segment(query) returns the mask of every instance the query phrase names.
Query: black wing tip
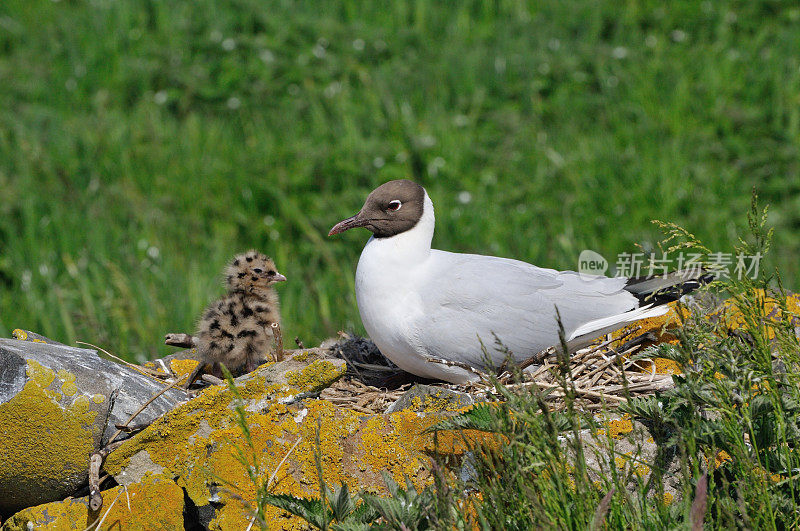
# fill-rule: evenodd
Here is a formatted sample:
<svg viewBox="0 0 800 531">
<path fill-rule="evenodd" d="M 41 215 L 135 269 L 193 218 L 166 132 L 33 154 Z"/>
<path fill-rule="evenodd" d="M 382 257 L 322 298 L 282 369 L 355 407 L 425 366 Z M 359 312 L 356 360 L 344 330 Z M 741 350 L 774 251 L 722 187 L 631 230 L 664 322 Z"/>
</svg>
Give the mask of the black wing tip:
<svg viewBox="0 0 800 531">
<path fill-rule="evenodd" d="M 628 278 L 624 289 L 638 298 L 640 304 L 652 304 L 656 306 L 679 300 L 683 296 L 688 294 L 713 281 L 716 277 L 713 273 L 706 270 L 697 271 L 693 273 L 687 269 L 683 271 L 675 271 L 666 275 L 654 275 Z M 643 291 L 635 288 L 642 283 L 659 279 L 663 278 L 666 285 L 653 290 Z"/>
</svg>

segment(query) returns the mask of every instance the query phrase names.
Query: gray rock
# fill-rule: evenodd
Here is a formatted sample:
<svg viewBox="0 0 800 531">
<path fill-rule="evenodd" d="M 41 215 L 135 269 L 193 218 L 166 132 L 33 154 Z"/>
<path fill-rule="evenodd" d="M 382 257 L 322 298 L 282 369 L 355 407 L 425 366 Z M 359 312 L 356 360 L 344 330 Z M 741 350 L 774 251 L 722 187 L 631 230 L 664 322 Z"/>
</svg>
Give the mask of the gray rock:
<svg viewBox="0 0 800 531">
<path fill-rule="evenodd" d="M 148 400 L 164 388 L 165 384 L 145 376 L 126 366 L 100 358 L 95 351 L 46 342 L 46 338 L 34 342 L 0 338 L 0 514 L 8 515 L 15 510 L 67 497 L 87 481 L 89 455 L 116 431 L 115 424 L 124 422 Z M 185 393 L 171 389 L 156 399 L 136 417 L 134 424 L 151 422 L 185 398 Z M 118 394 L 112 404 L 111 397 L 116 390 Z"/>
<path fill-rule="evenodd" d="M 474 399 L 469 394 L 448 389 L 442 387 L 420 384 L 416 384 L 405 393 L 386 410 L 386 413 L 392 413 L 407 409 L 412 409 L 416 411 L 452 411 L 475 404 Z"/>
<path fill-rule="evenodd" d="M 44 336 L 27 330 L 19 329 L 15 329 L 12 333 L 12 337 L 19 340 L 23 341 L 27 341 L 50 344 L 67 346 L 66 345 L 57 341 L 51 339 Z"/>
</svg>

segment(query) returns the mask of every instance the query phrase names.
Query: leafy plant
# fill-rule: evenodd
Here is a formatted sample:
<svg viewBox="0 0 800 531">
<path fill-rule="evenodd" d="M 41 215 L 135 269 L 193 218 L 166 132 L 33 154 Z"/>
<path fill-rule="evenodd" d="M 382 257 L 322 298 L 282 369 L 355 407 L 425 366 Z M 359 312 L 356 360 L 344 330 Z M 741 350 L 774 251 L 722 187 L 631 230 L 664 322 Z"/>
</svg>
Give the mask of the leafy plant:
<svg viewBox="0 0 800 531">
<path fill-rule="evenodd" d="M 661 345 L 641 355 L 668 358 L 680 364 L 682 374 L 674 376 L 675 387 L 653 397 L 629 401 L 622 409 L 646 422 L 659 446 L 659 466 L 666 467 L 675 456 L 682 455 L 693 472 L 709 468 L 709 514 L 718 525 L 793 528 L 800 524 L 800 498 L 796 484 L 800 467 L 800 391 L 797 384 L 800 373 L 800 349 L 795 328 L 798 316 L 789 309 L 789 301 L 777 273 L 769 275 L 762 269 L 756 277 L 724 277 L 712 285 L 712 292 L 726 296 L 726 302 L 695 306 L 678 334 L 679 342 L 675 345 Z M 764 257 L 769 251 L 773 232 L 766 227 L 767 209 L 759 209 L 755 193 L 748 218 L 750 241 L 742 239 L 736 247 L 736 255 Z M 688 247 L 698 247 L 698 243 L 691 238 L 683 243 Z"/>
<path fill-rule="evenodd" d="M 273 505 L 301 518 L 318 529 L 345 530 L 353 530 L 365 528 L 377 519 L 378 514 L 369 503 L 358 503 L 360 496 L 351 496 L 347 484 L 343 484 L 333 490 L 326 485 L 323 488 L 324 498 L 310 498 L 298 497 L 286 494 L 274 494 L 270 492 L 259 492 L 258 496 L 262 503 Z"/>
</svg>

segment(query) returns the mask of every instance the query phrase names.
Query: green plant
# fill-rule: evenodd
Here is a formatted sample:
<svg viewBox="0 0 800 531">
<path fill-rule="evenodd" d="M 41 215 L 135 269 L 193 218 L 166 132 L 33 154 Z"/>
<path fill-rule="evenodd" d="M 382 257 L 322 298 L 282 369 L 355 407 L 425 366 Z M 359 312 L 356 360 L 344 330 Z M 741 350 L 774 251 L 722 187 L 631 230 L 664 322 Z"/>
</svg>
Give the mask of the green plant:
<svg viewBox="0 0 800 531">
<path fill-rule="evenodd" d="M 303 519 L 318 529 L 325 531 L 329 529 L 341 531 L 362 529 L 369 523 L 375 521 L 378 516 L 369 503 L 357 503 L 361 495 L 350 496 L 348 485 L 342 483 L 339 487 L 331 489 L 324 480 L 322 464 L 322 457 L 319 450 L 321 446 L 318 425 L 315 437 L 316 447 L 315 454 L 315 463 L 319 483 L 320 497 L 299 497 L 286 494 L 276 494 L 271 492 L 268 485 L 261 485 L 256 494 L 260 506 L 267 504 L 275 506 Z"/>
<path fill-rule="evenodd" d="M 693 472 L 710 468 L 709 513 L 716 525 L 761 528 L 795 528 L 800 522 L 800 492 L 796 486 L 800 471 L 800 352 L 796 330 L 798 315 L 791 308 L 777 272 L 769 274 L 762 269 L 757 277 L 732 277 L 715 282 L 711 290 L 727 297 L 727 301 L 709 308 L 695 307 L 679 332 L 677 345 L 662 345 L 641 356 L 657 356 L 675 360 L 684 373 L 674 377 L 675 387 L 654 397 L 631 401 L 622 409 L 647 422 L 659 445 L 660 458 L 666 465 L 675 455 L 682 455 Z M 750 240 L 742 239 L 736 247 L 737 254 L 764 256 L 768 254 L 773 233 L 766 227 L 767 209 L 759 210 L 755 193 L 749 215 Z M 697 247 L 697 242 L 690 237 L 684 241 L 686 247 Z"/>
</svg>

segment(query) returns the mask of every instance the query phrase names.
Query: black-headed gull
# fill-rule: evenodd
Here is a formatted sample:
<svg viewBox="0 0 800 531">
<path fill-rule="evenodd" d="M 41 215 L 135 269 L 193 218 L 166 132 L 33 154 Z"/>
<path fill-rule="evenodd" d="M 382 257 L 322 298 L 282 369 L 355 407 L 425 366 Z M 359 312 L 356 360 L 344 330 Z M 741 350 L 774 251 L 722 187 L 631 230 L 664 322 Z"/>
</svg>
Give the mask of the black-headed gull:
<svg viewBox="0 0 800 531">
<path fill-rule="evenodd" d="M 356 298 L 364 327 L 381 352 L 404 370 L 423 377 L 461 383 L 475 378 L 474 374 L 460 367 L 428 362 L 431 358 L 448 360 L 485 370 L 482 340 L 495 366 L 501 365 L 505 354 L 494 349 L 495 335 L 511 352 L 515 360 L 521 361 L 559 343 L 556 307 L 560 314 L 570 349 L 575 349 L 589 344 L 593 339 L 640 319 L 665 313 L 666 307 L 642 303 L 644 294 L 625 278 L 609 278 L 541 268 L 518 260 L 489 256 L 453 253 L 431 248 L 435 221 L 432 201 L 423 187 L 409 180 L 395 180 L 383 184 L 371 193 L 359 213 L 334 225 L 329 236 L 357 227 L 365 227 L 373 233 L 360 255 L 355 278 Z M 648 291 L 665 286 L 648 282 Z"/>
</svg>

